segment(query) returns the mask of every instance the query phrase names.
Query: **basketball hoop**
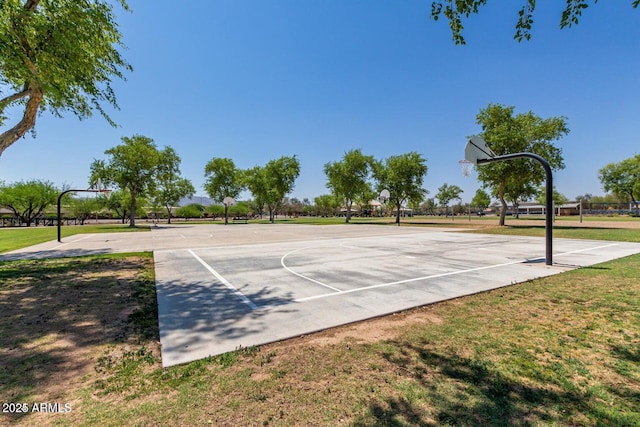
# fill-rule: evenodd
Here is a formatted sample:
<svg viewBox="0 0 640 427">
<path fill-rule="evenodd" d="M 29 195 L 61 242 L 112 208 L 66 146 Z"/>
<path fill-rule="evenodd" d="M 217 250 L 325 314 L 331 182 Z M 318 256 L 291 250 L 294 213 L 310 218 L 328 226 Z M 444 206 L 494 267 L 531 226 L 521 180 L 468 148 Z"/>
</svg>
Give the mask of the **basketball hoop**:
<svg viewBox="0 0 640 427">
<path fill-rule="evenodd" d="M 458 162 L 461 168 L 462 173 L 464 177 L 468 177 L 470 176 L 472 171 L 473 163 L 467 160 L 461 160 Z"/>
</svg>

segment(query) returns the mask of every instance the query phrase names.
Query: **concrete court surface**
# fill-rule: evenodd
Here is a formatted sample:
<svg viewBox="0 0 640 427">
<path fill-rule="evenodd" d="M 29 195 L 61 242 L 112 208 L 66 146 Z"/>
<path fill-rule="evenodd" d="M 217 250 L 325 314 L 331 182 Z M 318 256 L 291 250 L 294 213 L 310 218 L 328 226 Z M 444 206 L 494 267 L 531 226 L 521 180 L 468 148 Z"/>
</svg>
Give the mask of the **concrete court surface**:
<svg viewBox="0 0 640 427">
<path fill-rule="evenodd" d="M 394 227 L 370 225 L 333 225 L 327 226 L 238 224 L 234 225 L 180 225 L 155 227 L 151 233 L 118 233 L 79 235 L 1 255 L 0 260 L 150 250 L 154 251 L 163 366 L 179 364 L 253 345 L 258 345 L 439 301 L 479 292 L 606 261 L 640 252 L 640 243 L 559 239 L 554 239 L 554 266 L 544 265 L 544 238 L 457 233 L 442 228 Z"/>
</svg>

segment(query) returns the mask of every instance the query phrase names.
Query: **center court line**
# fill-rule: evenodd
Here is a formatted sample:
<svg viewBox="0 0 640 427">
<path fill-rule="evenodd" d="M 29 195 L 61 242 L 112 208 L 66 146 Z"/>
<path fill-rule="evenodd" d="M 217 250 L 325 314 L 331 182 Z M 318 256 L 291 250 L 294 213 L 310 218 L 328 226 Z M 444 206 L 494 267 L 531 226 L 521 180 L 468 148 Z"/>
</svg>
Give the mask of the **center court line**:
<svg viewBox="0 0 640 427">
<path fill-rule="evenodd" d="M 243 294 L 228 281 L 209 265 L 201 258 L 197 255 L 190 249 L 187 251 L 210 272 L 238 297 L 253 310 L 258 309 L 258 306 L 254 303 L 247 297 Z"/>
<path fill-rule="evenodd" d="M 401 284 L 430 279 L 456 275 L 472 272 L 524 263 L 539 259 L 543 259 L 544 257 L 540 258 L 536 258 L 514 261 L 498 264 L 473 268 L 464 270 L 460 270 L 420 277 L 402 280 L 381 284 L 341 291 L 334 293 L 325 294 L 302 298 L 293 300 L 296 302 L 302 302 L 344 294 L 391 286 Z M 566 252 L 553 255 L 556 256 L 560 256 L 600 249 L 618 245 L 615 243 L 595 247 Z"/>
</svg>

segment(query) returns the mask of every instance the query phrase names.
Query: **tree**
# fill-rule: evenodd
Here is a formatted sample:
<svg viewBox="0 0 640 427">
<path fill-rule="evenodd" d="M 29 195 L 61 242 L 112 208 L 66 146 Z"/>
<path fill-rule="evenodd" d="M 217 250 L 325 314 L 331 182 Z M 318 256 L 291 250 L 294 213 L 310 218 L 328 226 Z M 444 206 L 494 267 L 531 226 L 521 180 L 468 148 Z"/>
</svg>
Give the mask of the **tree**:
<svg viewBox="0 0 640 427">
<path fill-rule="evenodd" d="M 152 139 L 141 135 L 135 135 L 131 137 L 122 137 L 123 143 L 105 151 L 109 157 L 108 162 L 101 160 L 96 160 L 92 163 L 90 181 L 93 186 L 99 178 L 106 185 L 116 184 L 122 190 L 128 192 L 131 204 L 130 209 L 130 227 L 135 227 L 136 201 L 138 197 L 144 197 L 153 194 L 156 188 L 155 178 L 160 160 L 160 154 Z"/>
<path fill-rule="evenodd" d="M 463 191 L 461 188 L 455 185 L 450 185 L 445 183 L 440 187 L 438 188 L 438 192 L 435 197 L 440 201 L 441 205 L 445 206 L 445 216 L 448 215 L 448 205 L 451 200 L 460 199 L 460 195 Z"/>
<path fill-rule="evenodd" d="M 304 206 L 302 201 L 295 197 L 290 199 L 286 198 L 285 202 L 283 207 L 287 216 L 292 217 L 297 217 L 303 214 Z"/>
<path fill-rule="evenodd" d="M 464 27 L 462 23 L 462 18 L 468 18 L 473 14 L 478 14 L 481 7 L 486 5 L 487 0 L 440 0 L 436 1 L 432 1 L 431 10 L 431 17 L 436 21 L 443 15 L 449 22 L 455 44 L 467 44 L 462 34 Z M 522 0 L 523 4 L 518 11 L 518 19 L 515 26 L 516 31 L 514 37 L 517 41 L 530 40 L 532 27 L 534 22 L 534 15 L 536 4 L 535 0 Z M 561 29 L 568 28 L 578 24 L 583 11 L 589 7 L 586 0 L 566 0 L 566 6 L 561 15 L 560 24 Z M 633 0 L 632 7 L 637 8 L 640 4 L 640 0 Z"/>
<path fill-rule="evenodd" d="M 321 195 L 314 198 L 314 202 L 316 214 L 323 217 L 326 217 L 335 215 L 336 209 L 340 206 L 341 202 L 334 194 L 324 194 L 326 195 Z"/>
<path fill-rule="evenodd" d="M 583 208 L 588 208 L 593 195 L 589 193 L 584 193 L 586 194 L 581 194 L 575 197 L 575 200 L 580 202 Z"/>
<path fill-rule="evenodd" d="M 400 215 L 403 203 L 407 201 L 419 203 L 423 200 L 428 191 L 422 188 L 424 178 L 428 169 L 425 159 L 419 154 L 415 152 L 410 152 L 404 154 L 391 156 L 383 161 L 375 162 L 373 170 L 373 174 L 378 183 L 378 191 L 388 190 L 390 194 L 389 202 L 395 206 L 396 210 L 396 223 L 400 225 Z"/>
<path fill-rule="evenodd" d="M 435 215 L 435 209 L 437 206 L 435 200 L 435 198 L 429 198 L 420 204 L 420 208 L 424 214 Z"/>
<path fill-rule="evenodd" d="M 478 189 L 475 194 L 471 202 L 471 206 L 479 208 L 481 211 L 485 209 L 490 205 L 491 201 L 490 195 L 485 191 L 481 189 Z"/>
<path fill-rule="evenodd" d="M 521 152 L 530 152 L 541 156 L 547 160 L 552 170 L 564 169 L 562 150 L 552 143 L 569 132 L 565 117 L 554 117 L 543 119 L 531 112 L 515 115 L 513 106 L 507 107 L 496 104 L 489 104 L 487 108 L 481 110 L 475 120 L 482 128 L 481 135 L 490 149 L 499 156 Z M 538 187 L 544 182 L 546 175 L 540 163 L 527 159 L 516 159 L 508 161 L 501 161 L 484 164 L 477 168 L 478 177 L 484 188 L 491 188 L 491 194 L 499 199 L 502 205 L 499 225 L 504 225 L 507 208 L 507 200 L 517 206 L 520 201 L 527 200 L 536 195 Z"/>
<path fill-rule="evenodd" d="M 108 196 L 98 196 L 99 203 L 103 207 L 114 213 L 116 217 L 121 219 L 123 224 L 125 223 L 126 219 L 130 217 L 130 207 L 131 209 L 130 194 L 120 190 L 111 191 Z"/>
<path fill-rule="evenodd" d="M 205 210 L 205 206 L 195 203 L 193 203 L 186 206 L 180 207 L 176 210 L 176 217 L 181 217 L 187 220 L 190 218 L 201 218 Z"/>
<path fill-rule="evenodd" d="M 555 205 L 557 206 L 565 204 L 570 200 L 566 196 L 558 192 L 554 184 L 553 188 L 552 199 Z M 536 199 L 536 203 L 543 205 L 546 203 L 546 187 L 542 185 L 539 189 Z"/>
<path fill-rule="evenodd" d="M 0 2 L 0 44 L 2 51 L 0 62 L 0 80 L 4 92 L 9 93 L 0 100 L 0 127 L 8 120 L 8 109 L 22 109 L 21 119 L 0 134 L 0 155 L 12 144 L 35 126 L 38 112 L 48 109 L 56 116 L 61 116 L 63 112 L 70 111 L 81 119 L 91 116 L 94 109 L 100 112 L 110 124 L 115 125 L 102 107 L 104 102 L 118 108 L 111 82 L 114 77 L 124 79 L 123 72 L 133 70 L 119 53 L 118 47 L 123 47 L 122 38 L 116 24 L 111 2 L 103 0 L 84 1 L 72 0 L 8 0 Z M 122 7 L 128 10 L 125 0 L 118 0 Z"/>
<path fill-rule="evenodd" d="M 231 206 L 229 210 L 234 217 L 244 217 L 248 216 L 250 210 L 249 203 L 246 201 L 238 201 L 232 206 Z"/>
<path fill-rule="evenodd" d="M 181 177 L 180 167 L 181 159 L 172 147 L 168 146 L 159 153 L 159 160 L 156 173 L 156 189 L 154 195 L 154 204 L 162 206 L 167 210 L 168 218 L 168 223 L 171 223 L 171 207 L 176 205 L 183 197 L 192 197 L 195 193 L 195 188 L 188 179 Z"/>
<path fill-rule="evenodd" d="M 637 205 L 640 194 L 640 154 L 639 154 L 617 163 L 610 163 L 599 170 L 599 178 L 606 192 L 610 191 L 620 198 L 629 200 Z"/>
<path fill-rule="evenodd" d="M 212 216 L 214 220 L 219 217 L 223 216 L 225 212 L 225 208 L 224 207 L 220 205 L 215 204 L 206 207 L 205 210 L 206 213 Z"/>
<path fill-rule="evenodd" d="M 48 206 L 55 205 L 57 202 L 58 191 L 51 182 L 47 181 L 30 180 L 26 182 L 22 181 L 9 185 L 4 185 L 0 186 L 0 206 L 4 206 L 11 210 L 18 219 L 29 227 L 34 220 L 41 215 Z"/>
<path fill-rule="evenodd" d="M 269 213 L 271 222 L 273 223 L 275 214 L 282 204 L 285 196 L 293 190 L 296 178 L 299 176 L 300 170 L 299 162 L 295 156 L 284 156 L 276 160 L 271 160 L 263 167 L 255 167 L 247 171 L 244 180 L 248 188 L 252 193 L 255 199 L 257 206 L 267 206 Z"/>
<path fill-rule="evenodd" d="M 204 188 L 212 199 L 220 203 L 227 197 L 237 198 L 245 186 L 243 179 L 243 174 L 241 170 L 237 169 L 232 159 L 226 158 L 213 158 L 205 166 L 205 180 Z M 225 224 L 228 224 L 228 212 L 229 206 L 225 205 Z"/>
<path fill-rule="evenodd" d="M 326 185 L 337 197 L 341 198 L 346 210 L 346 214 L 345 223 L 349 223 L 351 216 L 351 208 L 355 200 L 365 194 L 371 192 L 371 187 L 369 180 L 374 162 L 374 157 L 362 154 L 361 149 L 355 149 L 345 153 L 341 161 L 325 163 L 324 168 L 324 172 L 328 180 Z"/>
<path fill-rule="evenodd" d="M 99 201 L 95 198 L 75 198 L 70 201 L 70 206 L 72 215 L 79 221 L 81 225 L 84 225 L 84 222 L 91 217 L 91 215 L 99 210 Z"/>
</svg>

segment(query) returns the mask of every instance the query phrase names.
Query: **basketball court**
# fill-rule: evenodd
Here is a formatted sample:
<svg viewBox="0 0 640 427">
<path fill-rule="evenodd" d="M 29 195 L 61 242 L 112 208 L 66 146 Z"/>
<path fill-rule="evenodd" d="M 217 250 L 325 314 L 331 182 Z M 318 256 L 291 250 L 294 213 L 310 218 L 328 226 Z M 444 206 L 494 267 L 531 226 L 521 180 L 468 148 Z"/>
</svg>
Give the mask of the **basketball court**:
<svg viewBox="0 0 640 427">
<path fill-rule="evenodd" d="M 460 232 L 456 229 L 422 227 L 367 225 L 331 225 L 327 226 L 279 224 L 195 225 L 180 224 L 153 228 L 152 232 L 91 234 L 77 235 L 0 255 L 0 260 L 53 257 L 139 251 L 154 251 L 162 360 L 164 366 L 179 364 L 245 347 L 263 344 L 444 300 L 484 291 L 607 261 L 640 252 L 640 243 L 554 239 L 553 266 L 545 266 L 545 238 L 489 235 Z"/>
<path fill-rule="evenodd" d="M 242 234 L 244 243 L 154 251 L 163 364 L 169 366 L 237 349 L 271 342 L 444 300 L 492 289 L 589 265 L 640 252 L 640 244 L 560 239 L 554 241 L 554 266 L 544 265 L 544 238 L 500 236 L 453 232 L 441 229 L 403 227 L 355 226 L 250 225 L 233 227 L 233 231 Z M 246 243 L 246 235 L 273 232 L 274 242 Z"/>
</svg>

